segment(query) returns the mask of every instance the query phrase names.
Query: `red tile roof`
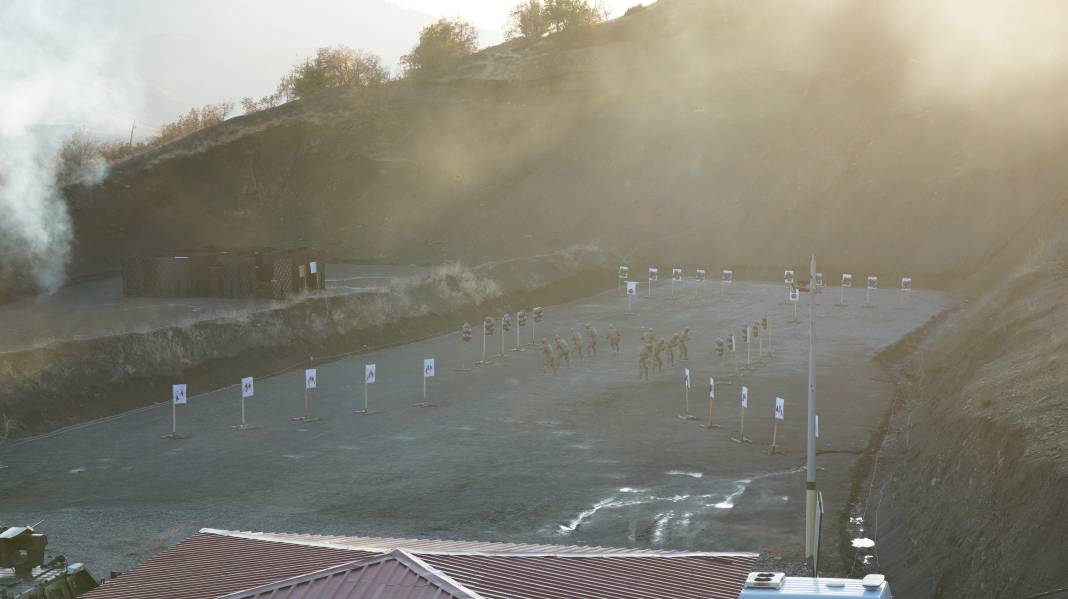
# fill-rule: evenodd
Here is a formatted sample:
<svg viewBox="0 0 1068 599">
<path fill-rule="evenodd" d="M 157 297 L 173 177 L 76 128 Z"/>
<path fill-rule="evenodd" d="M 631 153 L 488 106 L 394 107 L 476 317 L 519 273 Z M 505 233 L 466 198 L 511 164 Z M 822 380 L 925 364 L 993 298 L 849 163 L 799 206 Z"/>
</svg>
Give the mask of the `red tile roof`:
<svg viewBox="0 0 1068 599">
<path fill-rule="evenodd" d="M 290 543 L 273 542 L 201 532 L 183 541 L 176 546 L 149 559 L 132 570 L 84 595 L 83 599 L 201 599 L 218 596 L 364 558 L 377 556 L 377 553 Z"/>
<path fill-rule="evenodd" d="M 382 556 L 340 566 L 229 595 L 221 599 L 345 599 L 357 597 L 378 597 L 394 599 L 465 599 L 473 596 L 469 591 L 429 570 L 422 562 L 401 550 L 396 550 Z"/>
<path fill-rule="evenodd" d="M 755 556 L 684 555 L 668 557 L 633 553 L 624 555 L 586 555 L 562 554 L 557 556 L 425 554 L 418 556 L 425 562 L 486 599 L 570 599 L 580 597 L 584 599 L 654 598 L 673 599 L 737 599 L 754 562 Z"/>
<path fill-rule="evenodd" d="M 346 537 L 236 532 L 206 529 L 83 597 L 87 599 L 186 599 L 221 596 L 278 598 L 331 597 L 350 598 L 408 596 L 420 599 L 453 597 L 554 599 L 559 598 L 669 598 L 736 599 L 757 555 L 749 553 L 720 553 L 641 550 L 618 548 Z"/>
</svg>

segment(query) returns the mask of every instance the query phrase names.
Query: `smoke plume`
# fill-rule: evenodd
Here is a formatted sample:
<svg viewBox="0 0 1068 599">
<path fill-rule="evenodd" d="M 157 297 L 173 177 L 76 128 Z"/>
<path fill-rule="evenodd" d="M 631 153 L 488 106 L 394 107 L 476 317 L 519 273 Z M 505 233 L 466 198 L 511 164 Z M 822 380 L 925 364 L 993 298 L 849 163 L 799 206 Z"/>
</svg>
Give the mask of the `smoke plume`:
<svg viewBox="0 0 1068 599">
<path fill-rule="evenodd" d="M 91 3 L 56 0 L 5 0 L 0 3 L 0 97 L 0 290 L 31 285 L 44 292 L 53 292 L 63 283 L 72 237 L 70 219 L 58 180 L 63 142 L 77 131 L 110 134 L 120 131 L 131 118 L 138 89 L 134 84 L 132 62 L 116 53 L 113 39 L 107 34 L 106 15 Z M 106 174 L 106 165 L 98 158 L 84 161 L 76 173 L 65 173 L 64 183 L 98 184 Z"/>
</svg>

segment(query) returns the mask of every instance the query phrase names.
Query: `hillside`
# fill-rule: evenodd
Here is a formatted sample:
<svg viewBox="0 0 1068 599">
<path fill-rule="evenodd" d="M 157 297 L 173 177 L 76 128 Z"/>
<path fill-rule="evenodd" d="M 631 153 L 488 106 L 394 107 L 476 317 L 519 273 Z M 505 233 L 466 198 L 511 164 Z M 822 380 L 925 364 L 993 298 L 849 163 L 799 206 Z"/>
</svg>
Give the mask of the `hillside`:
<svg viewBox="0 0 1068 599">
<path fill-rule="evenodd" d="M 120 166 L 100 188 L 70 190 L 76 230 L 74 275 L 114 268 L 121 255 L 173 246 L 301 243 L 322 246 L 336 257 L 389 262 L 423 262 L 458 257 L 473 261 L 538 253 L 586 240 L 636 261 L 671 261 L 775 270 L 814 250 L 828 272 L 847 269 L 893 277 L 907 271 L 923 286 L 973 272 L 1025 231 L 1028 238 L 1013 254 L 1019 257 L 1036 235 L 1063 222 L 1065 123 L 1042 116 L 1066 88 L 1064 75 L 969 97 L 967 105 L 908 85 L 920 50 L 903 46 L 878 8 L 839 8 L 816 14 L 785 14 L 772 4 L 667 0 L 586 33 L 489 48 L 442 81 L 397 84 L 370 92 L 339 92 L 230 121 Z"/>
<path fill-rule="evenodd" d="M 76 234 L 71 273 L 78 277 L 115 269 L 123 256 L 190 246 L 310 245 L 324 248 L 332 260 L 408 264 L 457 259 L 475 263 L 548 253 L 575 243 L 591 243 L 632 264 L 733 266 L 741 278 L 768 276 L 815 253 L 833 283 L 841 270 L 881 275 L 885 287 L 907 272 L 918 286 L 953 290 L 962 305 L 883 358 L 899 387 L 885 438 L 876 433 L 872 447 L 880 450 L 872 484 L 857 498 L 877 537 L 875 565 L 890 574 L 898 592 L 906 597 L 1013 596 L 1007 585 L 1015 581 L 1034 593 L 1063 585 L 1064 453 L 1065 254 L 1057 249 L 1068 218 L 1068 175 L 1062 165 L 1068 150 L 1068 123 L 1060 115 L 1068 79 L 1049 31 L 1064 25 L 1055 2 L 1035 2 L 1005 17 L 986 4 L 956 22 L 941 4 L 827 2 L 805 9 L 774 2 L 663 0 L 647 9 L 584 32 L 488 48 L 437 81 L 401 81 L 370 91 L 341 90 L 230 121 L 119 164 L 101 187 L 67 189 Z"/>
</svg>

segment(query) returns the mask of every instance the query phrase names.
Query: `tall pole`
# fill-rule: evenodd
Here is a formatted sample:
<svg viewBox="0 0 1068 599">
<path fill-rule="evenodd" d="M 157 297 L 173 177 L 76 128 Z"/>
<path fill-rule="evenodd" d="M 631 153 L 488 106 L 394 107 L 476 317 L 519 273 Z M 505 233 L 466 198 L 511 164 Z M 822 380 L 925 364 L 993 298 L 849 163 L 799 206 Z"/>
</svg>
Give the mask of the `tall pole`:
<svg viewBox="0 0 1068 599">
<path fill-rule="evenodd" d="M 815 541 L 816 501 L 817 497 L 816 472 L 815 418 L 816 410 L 816 400 L 814 346 L 815 341 L 814 324 L 814 307 L 816 294 L 814 288 L 810 294 L 809 312 L 810 334 L 808 372 L 808 399 L 807 432 L 806 485 L 806 516 L 805 557 L 811 565 L 813 561 L 813 549 Z M 810 280 L 815 281 L 816 262 L 813 254 L 810 265 Z"/>
</svg>

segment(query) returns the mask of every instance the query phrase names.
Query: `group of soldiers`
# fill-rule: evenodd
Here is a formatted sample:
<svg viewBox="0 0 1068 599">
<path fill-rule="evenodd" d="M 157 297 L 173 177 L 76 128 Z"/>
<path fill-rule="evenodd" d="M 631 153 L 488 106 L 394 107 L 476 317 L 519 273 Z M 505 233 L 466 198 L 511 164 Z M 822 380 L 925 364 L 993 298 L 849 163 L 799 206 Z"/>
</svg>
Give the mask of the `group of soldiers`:
<svg viewBox="0 0 1068 599">
<path fill-rule="evenodd" d="M 570 329 L 570 341 L 556 334 L 551 342 L 546 338 L 541 339 L 545 373 L 556 373 L 561 365 L 570 368 L 572 363 L 572 357 L 583 358 L 584 354 L 591 357 L 596 355 L 599 335 L 595 327 L 588 323 L 585 326 L 585 344 L 582 335 L 573 328 Z M 690 339 L 690 327 L 686 326 L 681 332 L 673 334 L 670 339 L 662 338 L 656 340 L 652 330 L 643 331 L 641 338 L 643 344 L 639 357 L 640 379 L 648 380 L 651 370 L 651 360 L 655 360 L 656 371 L 661 372 L 664 365 L 664 354 L 666 353 L 668 366 L 673 367 L 677 356 L 680 361 L 688 361 L 688 348 L 687 343 Z M 613 354 L 618 354 L 621 348 L 622 338 L 622 331 L 609 324 L 607 335 Z"/>
<path fill-rule="evenodd" d="M 639 356 L 640 378 L 645 381 L 649 378 L 650 370 L 650 358 L 655 359 L 657 372 L 661 372 L 664 364 L 663 353 L 667 353 L 669 367 L 674 365 L 677 348 L 680 361 L 688 361 L 688 351 L 687 342 L 690 338 L 690 329 L 687 325 L 681 332 L 674 334 L 669 341 L 663 337 L 654 342 L 655 337 L 651 330 L 646 330 L 642 335 L 643 346 Z"/>
<path fill-rule="evenodd" d="M 571 367 L 573 355 L 580 359 L 584 357 L 583 350 L 585 346 L 586 355 L 590 357 L 596 356 L 599 337 L 598 331 L 588 322 L 585 326 L 586 340 L 584 345 L 582 335 L 573 328 L 570 329 L 570 342 L 559 335 L 555 334 L 551 345 L 547 338 L 542 339 L 542 348 L 545 372 L 556 373 L 562 363 L 567 368 Z M 607 335 L 613 354 L 618 354 L 621 348 L 622 332 L 610 324 L 608 328 Z"/>
</svg>

